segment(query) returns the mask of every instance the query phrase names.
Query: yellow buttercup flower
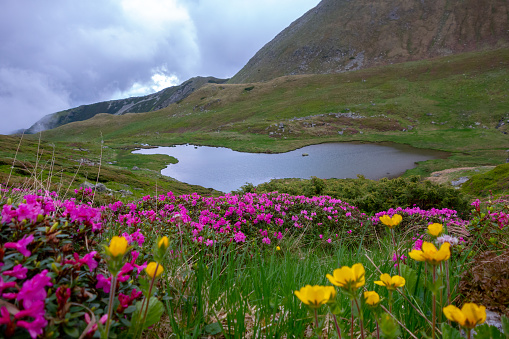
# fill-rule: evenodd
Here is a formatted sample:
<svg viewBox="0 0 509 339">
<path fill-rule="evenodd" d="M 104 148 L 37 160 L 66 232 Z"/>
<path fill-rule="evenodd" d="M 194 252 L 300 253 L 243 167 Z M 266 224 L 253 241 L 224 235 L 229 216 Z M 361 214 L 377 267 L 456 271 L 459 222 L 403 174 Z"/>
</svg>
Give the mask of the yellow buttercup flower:
<svg viewBox="0 0 509 339">
<path fill-rule="evenodd" d="M 108 248 L 109 251 L 113 257 L 123 256 L 127 251 L 128 245 L 128 243 L 125 237 L 121 237 L 115 236 L 112 239 Z"/>
<path fill-rule="evenodd" d="M 352 266 L 351 268 L 347 266 L 343 266 L 342 268 L 334 270 L 333 275 L 327 274 L 326 276 L 332 284 L 340 287 L 352 293 L 360 287 L 365 285 L 365 270 L 362 264 L 358 263 Z"/>
<path fill-rule="evenodd" d="M 458 322 L 460 326 L 469 329 L 473 329 L 477 324 L 481 324 L 485 322 L 486 318 L 486 307 L 482 306 L 479 306 L 474 303 L 465 303 L 461 309 L 461 310 L 454 305 L 450 305 L 444 308 L 443 309 L 444 314 L 450 321 Z"/>
<path fill-rule="evenodd" d="M 374 306 L 378 305 L 380 301 L 380 297 L 377 292 L 373 291 L 365 291 L 364 294 L 365 303 L 370 306 Z"/>
<path fill-rule="evenodd" d="M 276 246 L 276 250 L 278 251 L 281 250 L 280 246 Z"/>
<path fill-rule="evenodd" d="M 443 228 L 442 224 L 434 223 L 428 226 L 428 233 L 433 236 L 436 237 L 437 237 L 442 233 L 443 229 Z"/>
<path fill-rule="evenodd" d="M 159 248 L 164 247 L 165 249 L 169 247 L 169 241 L 167 237 L 165 236 L 161 238 L 158 242 L 158 246 Z"/>
<path fill-rule="evenodd" d="M 330 300 L 335 298 L 336 294 L 336 289 L 332 286 L 323 286 L 317 285 L 313 286 L 309 285 L 304 286 L 298 291 L 294 291 L 295 295 L 305 304 L 313 308 L 318 308 Z"/>
<path fill-rule="evenodd" d="M 382 223 L 387 226 L 391 229 L 398 225 L 402 220 L 402 216 L 398 214 L 395 214 L 391 217 L 387 215 L 384 215 L 379 218 Z"/>
<path fill-rule="evenodd" d="M 162 274 L 164 270 L 161 264 L 158 265 L 156 262 L 152 262 L 150 263 L 149 263 L 145 269 L 145 270 L 150 278 L 154 278 L 154 276 L 157 277 Z M 156 270 L 156 266 L 157 268 L 157 273 Z"/>
<path fill-rule="evenodd" d="M 441 262 L 449 259 L 451 254 L 450 251 L 450 243 L 446 242 L 442 244 L 438 251 L 435 246 L 431 243 L 427 242 L 423 242 L 422 246 L 422 250 L 413 250 L 409 252 L 409 256 L 413 259 L 417 261 L 424 261 L 432 265 L 437 265 Z"/>
<path fill-rule="evenodd" d="M 381 286 L 385 286 L 387 289 L 391 290 L 395 290 L 396 288 L 404 286 L 406 282 L 404 278 L 398 275 L 391 277 L 389 274 L 385 273 L 380 276 L 381 281 L 375 281 L 374 283 Z"/>
</svg>

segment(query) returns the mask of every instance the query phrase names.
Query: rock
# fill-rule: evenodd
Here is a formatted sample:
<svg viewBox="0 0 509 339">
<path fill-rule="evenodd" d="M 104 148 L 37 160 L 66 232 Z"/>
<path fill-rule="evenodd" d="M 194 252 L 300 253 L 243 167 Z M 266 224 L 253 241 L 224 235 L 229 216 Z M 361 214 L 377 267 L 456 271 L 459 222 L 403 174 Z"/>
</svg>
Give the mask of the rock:
<svg viewBox="0 0 509 339">
<path fill-rule="evenodd" d="M 133 166 L 132 169 L 133 171 L 138 170 L 140 170 L 140 168 L 136 166 Z"/>
<path fill-rule="evenodd" d="M 460 177 L 458 180 L 454 181 L 451 182 L 451 185 L 454 186 L 459 186 L 469 180 L 469 178 L 467 177 Z"/>
<path fill-rule="evenodd" d="M 131 191 L 127 190 L 119 190 L 120 191 L 117 191 L 123 195 L 133 195 L 133 193 Z"/>
<path fill-rule="evenodd" d="M 86 188 L 93 188 L 94 186 L 93 184 L 87 181 L 85 181 L 81 186 L 81 187 Z"/>
<path fill-rule="evenodd" d="M 100 183 L 99 183 L 95 185 L 95 188 L 97 192 L 104 192 L 108 190 L 106 186 L 104 184 Z"/>
<path fill-rule="evenodd" d="M 307 153 L 302 153 L 303 158 L 305 156 L 309 156 L 309 154 Z"/>
</svg>

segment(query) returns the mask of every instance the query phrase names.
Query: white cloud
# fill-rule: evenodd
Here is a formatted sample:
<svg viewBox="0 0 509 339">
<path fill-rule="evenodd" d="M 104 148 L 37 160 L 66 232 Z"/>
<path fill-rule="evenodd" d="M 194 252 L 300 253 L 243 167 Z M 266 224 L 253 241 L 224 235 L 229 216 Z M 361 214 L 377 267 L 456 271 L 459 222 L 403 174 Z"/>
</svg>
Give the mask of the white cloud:
<svg viewBox="0 0 509 339">
<path fill-rule="evenodd" d="M 9 128 L 5 123 L 0 129 L 1 134 L 13 128 L 28 127 L 44 115 L 60 110 L 123 96 L 145 95 L 196 76 L 230 77 L 243 67 L 254 53 L 290 23 L 317 4 L 319 0 L 101 0 L 71 1 L 67 0 L 37 1 L 1 0 L 0 5 L 0 66 L 2 72 L 0 83 L 0 114 L 2 119 L 11 121 Z"/>
<path fill-rule="evenodd" d="M 68 108 L 70 104 L 68 94 L 64 91 L 55 87 L 51 82 L 46 75 L 36 72 L 11 68 L 0 68 L 0 114 L 2 121 L 0 125 L 0 133 L 4 134 L 8 134 L 16 130 L 29 127 L 37 120 L 43 116 L 52 113 Z"/>
<path fill-rule="evenodd" d="M 161 71 L 160 72 L 154 73 L 149 81 L 142 83 L 137 82 L 132 85 L 128 90 L 120 92 L 115 93 L 112 97 L 112 99 L 118 99 L 130 97 L 134 97 L 143 96 L 154 93 L 169 87 L 179 85 L 180 81 L 177 76 L 173 75 L 168 75 Z"/>
</svg>

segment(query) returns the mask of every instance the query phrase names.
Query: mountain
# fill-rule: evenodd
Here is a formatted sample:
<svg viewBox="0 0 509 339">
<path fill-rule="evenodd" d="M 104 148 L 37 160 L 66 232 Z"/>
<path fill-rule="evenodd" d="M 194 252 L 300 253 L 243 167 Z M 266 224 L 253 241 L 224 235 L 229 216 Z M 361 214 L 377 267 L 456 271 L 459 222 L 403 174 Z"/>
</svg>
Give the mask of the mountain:
<svg viewBox="0 0 509 339">
<path fill-rule="evenodd" d="M 195 77 L 177 86 L 173 86 L 162 90 L 156 93 L 145 96 L 101 102 L 77 107 L 47 115 L 38 121 L 27 130 L 26 133 L 36 133 L 43 130 L 52 129 L 71 122 L 82 121 L 89 119 L 100 113 L 105 113 L 117 115 L 122 115 L 128 113 L 137 113 L 148 112 L 158 110 L 166 107 L 173 103 L 179 102 L 204 85 L 210 83 L 221 84 L 227 81 L 227 79 L 220 79 L 213 77 Z"/>
<path fill-rule="evenodd" d="M 260 82 L 287 75 L 306 74 L 330 74 L 395 63 L 425 59 L 459 53 L 504 47 L 509 45 L 509 4 L 506 0 L 323 0 L 317 6 L 295 21 L 255 54 L 251 59 L 229 82 L 234 83 Z"/>
</svg>

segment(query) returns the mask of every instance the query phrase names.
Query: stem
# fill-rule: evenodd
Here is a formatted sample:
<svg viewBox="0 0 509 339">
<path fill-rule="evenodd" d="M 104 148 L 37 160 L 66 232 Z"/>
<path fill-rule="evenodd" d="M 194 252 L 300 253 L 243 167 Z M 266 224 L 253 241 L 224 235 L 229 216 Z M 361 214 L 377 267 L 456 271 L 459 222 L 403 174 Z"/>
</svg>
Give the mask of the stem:
<svg viewBox="0 0 509 339">
<path fill-rule="evenodd" d="M 389 301 L 388 299 L 389 305 L 389 310 L 392 314 L 392 308 L 393 300 L 392 295 L 393 297 L 392 290 L 389 289 L 388 291 L 389 295 Z"/>
<path fill-rule="evenodd" d="M 147 298 L 146 308 L 144 314 L 141 324 L 141 328 L 143 332 L 143 328 L 146 318 L 148 312 L 149 304 L 150 299 L 153 287 L 156 277 L 159 265 L 159 263 L 157 263 L 155 270 L 154 275 L 152 278 L 148 293 Z"/>
<path fill-rule="evenodd" d="M 315 326 L 318 331 L 318 338 L 321 339 L 321 335 L 319 333 L 319 326 L 318 319 L 317 310 L 315 307 L 314 311 L 315 319 Z"/>
<path fill-rule="evenodd" d="M 467 339 L 471 339 L 471 329 L 469 328 L 467 332 Z"/>
<path fill-rule="evenodd" d="M 355 300 L 355 303 L 359 313 L 359 320 L 360 324 L 361 338 L 364 339 L 364 335 L 363 320 L 363 316 L 361 312 L 361 310 L 358 303 L 357 299 L 353 299 Z"/>
<path fill-rule="evenodd" d="M 351 300 L 351 329 L 350 333 L 351 335 L 351 339 L 355 338 L 354 337 L 354 324 L 353 307 L 353 300 Z"/>
<path fill-rule="evenodd" d="M 435 334 L 436 316 L 436 295 L 437 294 L 433 293 L 432 300 L 432 338 L 435 339 Z M 436 266 L 433 265 L 433 284 L 435 283 L 436 279 Z"/>
<path fill-rule="evenodd" d="M 448 305 L 452 304 L 451 303 L 451 295 L 450 288 L 449 271 L 449 265 L 447 260 L 445 263 L 446 276 L 447 286 L 447 297 Z M 448 323 L 450 326 L 451 322 L 448 318 Z"/>
<path fill-rule="evenodd" d="M 333 314 L 333 317 L 336 330 L 338 334 L 338 338 L 340 339 L 342 338 L 341 335 L 340 327 L 339 327 L 336 316 L 337 315 Z"/>
<path fill-rule="evenodd" d="M 377 339 L 380 339 L 380 333 L 378 320 L 375 320 L 376 324 L 376 329 Z"/>
<path fill-rule="evenodd" d="M 108 316 L 106 324 L 106 338 L 108 338 L 111 321 L 111 319 L 113 308 L 114 298 L 117 280 L 117 275 L 113 275 L 112 278 L 110 292 L 108 310 Z"/>
<path fill-rule="evenodd" d="M 400 260 L 400 259 L 399 255 L 395 238 L 394 230 L 392 227 L 391 232 L 391 234 L 394 246 L 397 262 L 398 271 L 398 275 L 402 276 L 401 275 Z"/>
</svg>

